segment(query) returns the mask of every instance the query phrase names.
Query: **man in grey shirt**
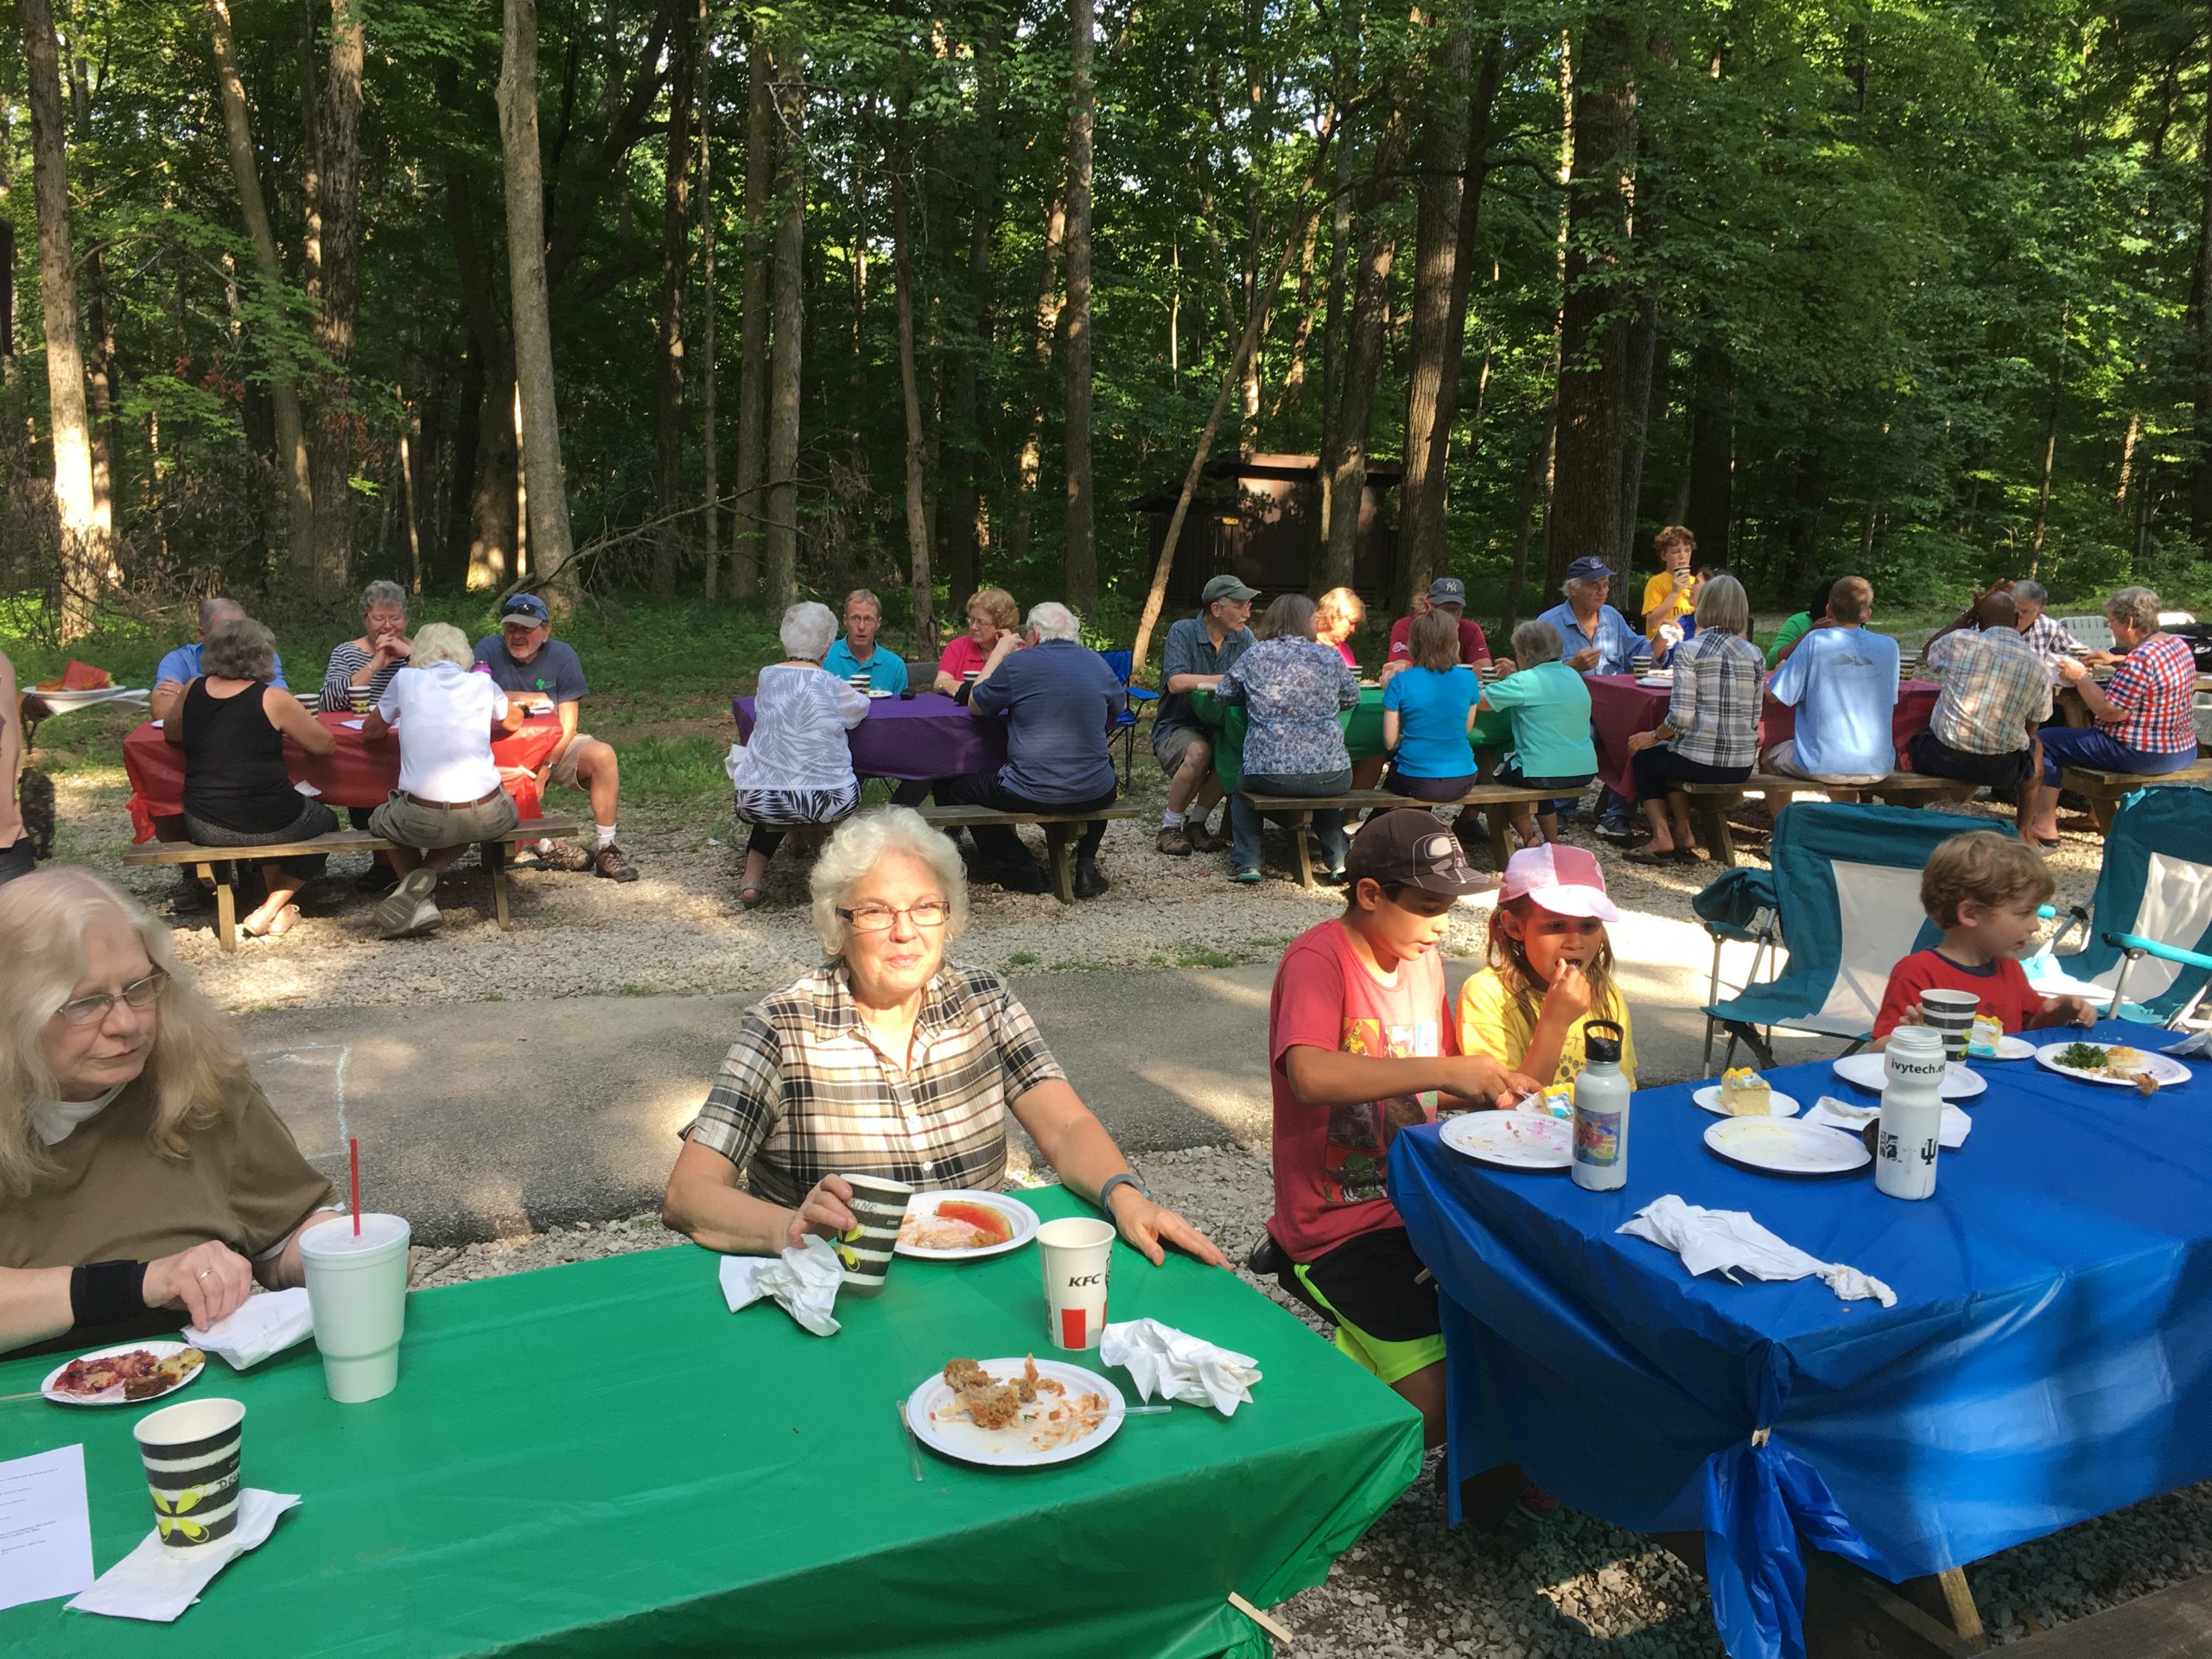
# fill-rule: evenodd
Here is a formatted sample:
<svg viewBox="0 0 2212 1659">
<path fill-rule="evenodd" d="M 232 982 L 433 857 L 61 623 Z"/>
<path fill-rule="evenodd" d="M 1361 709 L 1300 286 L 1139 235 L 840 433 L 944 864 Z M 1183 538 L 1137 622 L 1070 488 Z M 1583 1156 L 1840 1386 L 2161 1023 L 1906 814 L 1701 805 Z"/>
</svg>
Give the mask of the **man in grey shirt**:
<svg viewBox="0 0 2212 1659">
<path fill-rule="evenodd" d="M 1196 616 L 1178 620 L 1169 630 L 1164 648 L 1161 696 L 1154 718 L 1153 752 L 1171 780 L 1157 850 L 1178 857 L 1226 847 L 1228 837 L 1213 836 L 1207 829 L 1209 816 L 1223 793 L 1213 767 L 1213 747 L 1210 733 L 1192 708 L 1192 692 L 1215 688 L 1222 676 L 1254 642 L 1247 624 L 1258 592 L 1230 575 L 1209 579 L 1202 592 L 1202 608 Z"/>
</svg>

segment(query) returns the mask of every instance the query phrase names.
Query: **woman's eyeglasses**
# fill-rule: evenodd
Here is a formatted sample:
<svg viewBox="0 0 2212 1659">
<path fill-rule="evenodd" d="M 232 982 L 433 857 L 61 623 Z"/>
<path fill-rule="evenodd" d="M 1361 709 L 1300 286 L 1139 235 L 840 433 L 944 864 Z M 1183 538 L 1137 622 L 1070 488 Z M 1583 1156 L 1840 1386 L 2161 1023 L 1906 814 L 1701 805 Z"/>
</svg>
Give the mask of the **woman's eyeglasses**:
<svg viewBox="0 0 2212 1659">
<path fill-rule="evenodd" d="M 58 1016 L 72 1025 L 87 1025 L 104 1020 L 118 1000 L 140 1011 L 155 1006 L 164 992 L 171 977 L 165 970 L 156 969 L 116 992 L 94 994 L 65 1002 L 55 1011 Z"/>
<path fill-rule="evenodd" d="M 950 906 L 943 899 L 926 899 L 908 906 L 893 907 L 880 905 L 866 905 L 852 909 L 839 907 L 836 913 L 857 932 L 876 932 L 890 931 L 899 915 L 907 916 L 917 927 L 928 928 L 944 925 L 950 918 Z"/>
</svg>

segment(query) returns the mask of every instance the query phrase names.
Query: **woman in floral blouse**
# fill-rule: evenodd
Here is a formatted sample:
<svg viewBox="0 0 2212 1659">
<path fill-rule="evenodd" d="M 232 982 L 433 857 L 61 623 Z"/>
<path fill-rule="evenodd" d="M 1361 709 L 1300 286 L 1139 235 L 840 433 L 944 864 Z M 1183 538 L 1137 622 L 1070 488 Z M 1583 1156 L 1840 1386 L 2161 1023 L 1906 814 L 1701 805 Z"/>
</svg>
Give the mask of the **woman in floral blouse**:
<svg viewBox="0 0 2212 1659">
<path fill-rule="evenodd" d="M 1338 715 L 1359 703 L 1359 682 L 1336 647 L 1315 640 L 1315 603 L 1294 594 L 1274 599 L 1255 630 L 1256 643 L 1224 675 L 1216 691 L 1222 703 L 1244 706 L 1249 722 L 1238 791 L 1232 798 L 1233 880 L 1247 883 L 1259 880 L 1262 851 L 1262 822 L 1247 794 L 1319 797 L 1340 794 L 1351 785 L 1351 766 Z M 1322 880 L 1340 881 L 1348 849 L 1341 810 L 1316 811 L 1312 823 L 1324 853 Z"/>
</svg>

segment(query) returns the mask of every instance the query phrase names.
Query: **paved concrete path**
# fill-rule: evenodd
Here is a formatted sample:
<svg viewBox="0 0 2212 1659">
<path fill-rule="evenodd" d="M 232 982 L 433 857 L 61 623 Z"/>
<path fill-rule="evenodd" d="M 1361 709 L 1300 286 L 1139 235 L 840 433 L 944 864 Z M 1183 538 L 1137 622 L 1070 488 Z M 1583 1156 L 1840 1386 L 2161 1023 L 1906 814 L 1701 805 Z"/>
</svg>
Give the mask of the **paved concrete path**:
<svg viewBox="0 0 2212 1659">
<path fill-rule="evenodd" d="M 243 1017 L 255 1071 L 311 1159 L 342 1181 L 346 1136 L 361 1141 L 366 1205 L 409 1216 L 422 1243 L 448 1243 L 657 1210 L 681 1128 L 697 1109 L 743 1009 L 766 988 L 715 997 L 620 997 L 260 1013 Z M 1014 985 L 1080 1092 L 1141 1166 L 1143 1152 L 1238 1141 L 1265 1149 L 1271 1123 L 1266 1041 L 1272 964 L 1228 969 L 1059 973 L 1016 978 Z M 1681 1080 L 1700 1070 L 1701 972 L 1630 969 L 1626 981 L 1646 1083 Z M 1448 963 L 1453 989 L 1475 964 Z"/>
</svg>

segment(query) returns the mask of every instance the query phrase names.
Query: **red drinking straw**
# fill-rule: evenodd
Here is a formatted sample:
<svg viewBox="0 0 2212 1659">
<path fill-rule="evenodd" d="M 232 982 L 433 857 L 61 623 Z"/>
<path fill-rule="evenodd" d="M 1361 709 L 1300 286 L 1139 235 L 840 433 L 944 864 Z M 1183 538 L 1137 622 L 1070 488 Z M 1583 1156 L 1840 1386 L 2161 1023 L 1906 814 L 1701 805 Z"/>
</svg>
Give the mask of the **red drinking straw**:
<svg viewBox="0 0 2212 1659">
<path fill-rule="evenodd" d="M 361 1233 L 358 1140 L 349 1136 L 348 1141 L 353 1229 L 353 1234 L 357 1238 Z"/>
</svg>

